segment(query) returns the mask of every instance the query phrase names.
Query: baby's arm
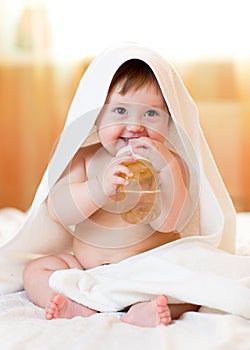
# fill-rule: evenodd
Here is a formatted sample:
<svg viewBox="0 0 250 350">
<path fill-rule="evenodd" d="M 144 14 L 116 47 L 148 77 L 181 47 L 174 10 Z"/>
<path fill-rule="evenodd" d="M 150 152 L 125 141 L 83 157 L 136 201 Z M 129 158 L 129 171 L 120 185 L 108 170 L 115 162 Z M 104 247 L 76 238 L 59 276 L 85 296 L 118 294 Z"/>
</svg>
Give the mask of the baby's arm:
<svg viewBox="0 0 250 350">
<path fill-rule="evenodd" d="M 132 176 L 128 168 L 120 164 L 119 160 L 115 162 L 109 156 L 109 162 L 106 167 L 96 164 L 95 167 L 95 174 L 88 178 L 86 169 L 89 160 L 94 154 L 89 155 L 81 149 L 80 149 L 64 172 L 62 176 L 50 192 L 47 200 L 49 213 L 53 220 L 61 223 L 66 226 L 77 224 L 89 217 L 98 210 L 103 207 L 108 202 L 109 198 L 116 194 L 117 186 L 125 184 L 126 180 L 119 175 L 123 173 L 128 177 Z"/>
<path fill-rule="evenodd" d="M 90 186 L 96 189 L 96 195 L 98 195 L 98 204 L 104 201 L 105 197 L 102 191 L 98 191 L 98 181 L 94 178 L 87 181 L 85 165 L 86 162 L 84 158 L 81 150 L 79 150 L 71 162 L 67 167 L 61 177 L 52 189 L 49 194 L 47 202 L 48 204 L 48 210 L 50 215 L 54 220 L 67 226 L 79 223 L 99 209 L 89 192 L 88 187 Z"/>
<path fill-rule="evenodd" d="M 151 226 L 159 231 L 164 232 L 169 232 L 174 231 L 179 229 L 181 223 L 180 221 L 184 216 L 188 206 L 190 200 L 189 193 L 187 189 L 187 174 L 185 171 L 185 166 L 181 160 L 178 156 L 171 152 L 172 153 L 171 158 L 172 158 L 169 162 L 165 167 L 160 170 L 158 177 L 160 186 L 161 214 L 156 220 L 151 223 Z"/>
</svg>

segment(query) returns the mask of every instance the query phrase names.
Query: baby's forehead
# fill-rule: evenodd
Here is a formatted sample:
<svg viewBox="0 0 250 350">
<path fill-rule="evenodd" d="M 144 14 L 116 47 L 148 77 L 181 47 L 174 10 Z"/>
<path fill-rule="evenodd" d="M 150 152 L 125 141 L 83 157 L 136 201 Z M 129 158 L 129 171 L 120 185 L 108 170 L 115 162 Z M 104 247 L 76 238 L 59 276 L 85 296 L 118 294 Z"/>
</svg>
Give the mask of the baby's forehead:
<svg viewBox="0 0 250 350">
<path fill-rule="evenodd" d="M 106 100 L 110 99 L 113 96 L 124 96 L 136 93 L 139 91 L 145 92 L 150 91 L 150 93 L 157 94 L 155 95 L 160 95 L 164 98 L 161 91 L 160 87 L 157 81 L 153 82 L 155 83 L 150 82 L 146 82 L 143 84 L 131 84 L 128 88 L 128 85 L 125 86 L 125 80 L 113 86 L 112 87 L 108 92 Z"/>
<path fill-rule="evenodd" d="M 152 84 L 147 83 L 139 87 L 132 86 L 129 90 L 124 93 L 121 89 L 121 85 L 118 85 L 111 90 L 108 95 L 105 102 L 106 106 L 108 104 L 124 103 L 129 104 L 142 104 L 150 106 L 154 106 L 165 111 L 169 112 L 167 104 L 164 97 L 158 84 Z"/>
<path fill-rule="evenodd" d="M 128 77 L 124 77 L 121 81 L 117 82 L 114 86 L 113 84 L 109 92 L 110 93 L 112 93 L 114 91 L 118 92 L 122 94 L 126 94 L 128 92 L 135 92 L 140 89 L 150 88 L 154 88 L 156 92 L 157 91 L 161 91 L 160 87 L 156 78 L 152 81 L 146 80 L 142 82 L 141 80 L 133 80 L 131 81 Z"/>
</svg>

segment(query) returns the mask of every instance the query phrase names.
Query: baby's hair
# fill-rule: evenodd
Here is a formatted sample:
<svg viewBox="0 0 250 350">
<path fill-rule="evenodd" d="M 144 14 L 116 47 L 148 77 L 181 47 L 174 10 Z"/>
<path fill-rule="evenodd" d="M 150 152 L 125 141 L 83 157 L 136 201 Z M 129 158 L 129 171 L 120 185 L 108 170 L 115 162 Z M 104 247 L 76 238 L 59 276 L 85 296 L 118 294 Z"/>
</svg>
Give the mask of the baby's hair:
<svg viewBox="0 0 250 350">
<path fill-rule="evenodd" d="M 112 81 L 110 85 L 108 95 L 118 86 L 120 87 L 119 93 L 122 95 L 126 94 L 130 89 L 136 90 L 140 89 L 142 86 L 154 84 L 157 89 L 159 89 L 159 87 L 155 76 L 151 68 L 144 61 L 137 59 L 131 59 L 122 64 L 118 69 L 114 75 Z"/>
<path fill-rule="evenodd" d="M 146 85 L 150 85 L 154 86 L 157 91 L 160 91 L 160 87 L 156 78 L 152 70 L 148 64 L 141 60 L 137 59 L 131 59 L 122 64 L 118 69 L 114 75 L 109 88 L 108 95 L 112 94 L 114 90 L 118 87 L 119 89 L 119 94 L 124 95 L 129 91 L 132 90 L 136 91 L 142 87 Z M 170 114 L 169 109 L 167 114 L 171 115 Z M 166 106 L 168 110 L 168 107 L 166 102 Z"/>
</svg>

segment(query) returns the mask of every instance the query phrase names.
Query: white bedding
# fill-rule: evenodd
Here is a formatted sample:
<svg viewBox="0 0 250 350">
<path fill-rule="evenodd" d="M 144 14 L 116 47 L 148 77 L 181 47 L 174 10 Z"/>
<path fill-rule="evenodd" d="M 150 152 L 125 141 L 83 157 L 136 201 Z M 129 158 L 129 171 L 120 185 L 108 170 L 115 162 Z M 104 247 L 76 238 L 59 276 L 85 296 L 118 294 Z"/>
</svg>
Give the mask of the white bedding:
<svg viewBox="0 0 250 350">
<path fill-rule="evenodd" d="M 43 310 L 33 305 L 27 298 L 23 291 L 0 296 L 0 349 L 6 350 L 11 349 L 52 349 L 69 350 L 88 349 L 110 349 L 124 349 L 163 350 L 194 349 L 211 350 L 215 349 L 230 350 L 250 350 L 250 321 L 238 316 L 221 312 L 203 307 L 196 313 L 190 312 L 185 314 L 178 320 L 172 322 L 170 326 L 159 326 L 155 328 L 143 328 L 119 322 L 120 313 L 100 313 L 87 318 L 76 317 L 70 320 L 66 319 L 58 319 L 50 321 L 45 320 Z M 239 213 L 237 217 L 238 232 L 237 237 L 237 253 L 243 255 L 250 255 L 250 213 Z M 6 239 L 6 234 L 11 235 L 25 215 L 13 209 L 0 210 L 0 240 Z"/>
</svg>

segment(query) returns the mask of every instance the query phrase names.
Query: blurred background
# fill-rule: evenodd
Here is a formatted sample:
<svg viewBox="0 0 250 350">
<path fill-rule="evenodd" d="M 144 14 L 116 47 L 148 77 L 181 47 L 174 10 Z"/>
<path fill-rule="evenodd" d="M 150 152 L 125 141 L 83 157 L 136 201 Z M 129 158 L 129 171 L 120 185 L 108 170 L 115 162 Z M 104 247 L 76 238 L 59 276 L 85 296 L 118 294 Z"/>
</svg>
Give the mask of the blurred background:
<svg viewBox="0 0 250 350">
<path fill-rule="evenodd" d="M 110 45 L 124 41 L 140 42 L 156 50 L 172 63 L 178 71 L 200 111 L 200 121 L 211 150 L 237 211 L 250 211 L 250 47 L 249 42 L 250 24 L 248 13 L 248 0 L 212 0 L 208 1 L 196 0 L 162 0 L 146 1 L 125 0 L 0 0 L 0 203 L 0 207 L 14 207 L 26 211 L 31 204 L 37 187 L 49 160 L 51 151 L 63 127 L 67 112 L 81 77 L 94 56 Z"/>
</svg>

